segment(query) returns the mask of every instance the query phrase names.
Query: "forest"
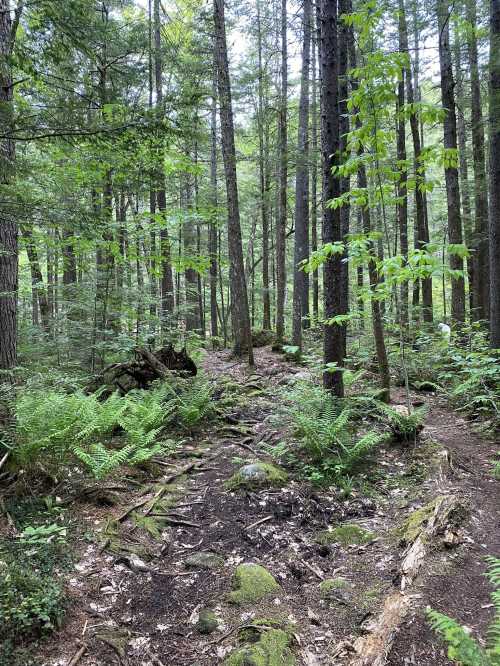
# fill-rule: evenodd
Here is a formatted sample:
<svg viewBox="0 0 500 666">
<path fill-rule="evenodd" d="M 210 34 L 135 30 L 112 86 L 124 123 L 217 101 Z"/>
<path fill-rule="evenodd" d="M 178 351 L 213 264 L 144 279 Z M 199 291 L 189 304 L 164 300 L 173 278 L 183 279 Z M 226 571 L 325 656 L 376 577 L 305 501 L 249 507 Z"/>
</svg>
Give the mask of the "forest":
<svg viewBox="0 0 500 666">
<path fill-rule="evenodd" d="M 500 0 L 0 0 L 0 666 L 500 666 Z"/>
</svg>

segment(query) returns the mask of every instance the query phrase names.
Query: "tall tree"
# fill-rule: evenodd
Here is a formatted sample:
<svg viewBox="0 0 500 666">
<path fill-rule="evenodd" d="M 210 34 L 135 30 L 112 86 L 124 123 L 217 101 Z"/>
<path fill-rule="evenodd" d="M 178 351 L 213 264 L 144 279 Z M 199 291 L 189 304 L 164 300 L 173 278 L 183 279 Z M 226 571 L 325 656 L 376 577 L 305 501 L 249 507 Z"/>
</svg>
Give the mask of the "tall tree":
<svg viewBox="0 0 500 666">
<path fill-rule="evenodd" d="M 210 261 L 209 275 L 210 279 L 210 308 L 211 336 L 218 337 L 217 283 L 218 267 L 217 265 L 218 251 L 218 189 L 217 166 L 217 66 L 215 58 L 215 49 L 212 76 L 212 93 L 210 123 L 210 183 L 212 211 L 209 226 L 209 234 L 208 249 Z"/>
<path fill-rule="evenodd" d="M 490 0 L 490 43 L 489 106 L 490 156 L 490 196 L 489 219 L 490 281 L 490 343 L 492 348 L 500 348 L 500 0 Z"/>
<path fill-rule="evenodd" d="M 292 340 L 293 344 L 301 348 L 302 344 L 302 330 L 309 315 L 309 283 L 308 276 L 301 268 L 301 263 L 309 257 L 309 138 L 308 134 L 309 124 L 309 87 L 310 65 L 311 23 L 311 0 L 303 0 L 303 38 L 302 59 L 297 150 L 295 201 L 294 275 L 293 292 L 293 331 Z"/>
<path fill-rule="evenodd" d="M 287 120 L 288 112 L 288 67 L 287 44 L 287 0 L 281 0 L 281 83 L 279 107 L 279 173 L 278 196 L 278 207 L 275 232 L 276 236 L 275 249 L 276 259 L 276 334 L 278 344 L 283 343 L 285 322 L 284 310 L 285 306 L 286 282 L 286 233 L 287 211 L 288 163 L 288 124 Z"/>
<path fill-rule="evenodd" d="M 13 127 L 13 94 L 11 60 L 17 29 L 22 8 L 22 2 L 18 7 L 12 20 L 10 0 L 0 0 L 0 124 L 6 136 L 0 140 L 0 188 L 2 202 L 0 206 L 0 371 L 13 369 L 17 361 L 17 301 L 18 279 L 18 226 L 13 210 L 8 204 L 10 199 L 9 186 L 13 183 L 15 160 L 15 145 L 13 139 L 8 136 Z"/>
<path fill-rule="evenodd" d="M 476 4 L 475 0 L 466 0 L 467 17 L 469 24 L 467 32 L 467 39 L 470 75 L 471 97 L 471 121 L 474 180 L 475 226 L 474 232 L 475 262 L 473 274 L 473 310 L 472 314 L 474 319 L 488 319 L 489 312 L 489 268 L 488 245 L 488 195 L 485 154 L 485 138 L 480 85 L 477 39 L 477 29 Z"/>
<path fill-rule="evenodd" d="M 234 354 L 241 356 L 247 349 L 250 366 L 254 364 L 249 308 L 242 245 L 236 166 L 236 157 L 234 133 L 234 125 L 227 48 L 224 6 L 224 0 L 214 0 L 215 51 L 216 50 L 222 149 L 225 173 L 228 216 L 228 243 L 230 266 L 230 273 L 234 346 Z"/>
<path fill-rule="evenodd" d="M 419 126 L 419 117 L 414 107 L 419 98 L 417 82 L 418 64 L 418 50 L 416 50 L 415 75 L 415 86 L 413 83 L 412 70 L 410 62 L 408 34 L 406 15 L 406 9 L 404 0 L 399 0 L 399 29 L 400 49 L 408 55 L 408 64 L 405 70 L 406 90 L 407 102 L 411 110 L 409 119 L 413 145 L 414 161 L 415 187 L 414 193 L 416 214 L 415 236 L 417 248 L 423 248 L 429 241 L 429 233 L 427 221 L 427 209 L 425 195 L 422 186 L 425 182 L 425 168 L 422 162 L 422 144 Z M 433 316 L 432 279 L 429 277 L 422 280 L 422 300 L 424 321 L 432 322 Z M 418 32 L 416 4 L 415 5 L 415 31 Z M 414 292 L 414 304 L 418 294 Z M 419 283 L 417 280 L 416 285 L 418 290 Z M 418 43 L 418 34 L 415 42 Z"/>
<path fill-rule="evenodd" d="M 445 112 L 443 124 L 445 157 L 445 173 L 448 215 L 448 232 L 450 244 L 455 245 L 461 245 L 463 241 L 460 205 L 460 194 L 458 169 L 455 162 L 458 149 L 457 138 L 457 129 L 453 74 L 450 44 L 450 9 L 449 0 L 437 0 L 436 8 L 437 12 L 439 36 L 439 49 L 441 90 L 442 102 Z M 463 275 L 452 277 L 451 318 L 457 324 L 465 321 L 465 288 Z M 450 265 L 453 271 L 463 271 L 463 259 L 461 253 L 452 251 L 450 258 Z"/>
<path fill-rule="evenodd" d="M 317 69 L 316 63 L 317 45 L 317 30 L 313 30 L 312 49 L 312 89 L 311 112 L 311 149 L 310 153 L 311 173 L 311 248 L 314 253 L 317 249 L 318 245 L 318 231 L 317 227 L 318 215 L 317 189 L 318 177 L 318 136 Z M 314 322 L 317 323 L 319 314 L 319 282 L 318 271 L 316 268 L 312 273 L 312 301 Z"/>
<path fill-rule="evenodd" d="M 161 126 L 164 118 L 163 97 L 163 65 L 161 35 L 160 0 L 154 0 L 154 44 L 155 60 L 154 67 L 156 102 L 156 113 L 159 130 L 158 135 L 157 158 L 155 178 L 157 210 L 159 214 L 165 216 L 166 208 L 166 199 L 163 150 L 162 145 Z M 171 246 L 165 218 L 163 219 L 160 235 L 161 271 L 161 310 L 162 330 L 166 330 L 168 323 L 168 319 L 172 314 L 175 306 L 174 289 L 171 261 Z"/>
<path fill-rule="evenodd" d="M 321 0 L 319 22 L 319 59 L 321 71 L 321 142 L 323 185 L 323 209 L 322 238 L 324 245 L 342 241 L 340 209 L 328 206 L 328 202 L 340 196 L 340 179 L 337 172 L 332 172 L 333 167 L 338 164 L 339 154 L 339 136 L 338 53 L 337 1 Z M 340 287 L 342 270 L 341 255 L 332 253 L 323 266 L 324 314 L 326 320 L 330 320 L 343 313 Z M 324 330 L 324 347 L 323 354 L 325 364 L 336 364 L 342 368 L 344 357 L 344 349 L 342 329 L 337 323 L 326 323 Z M 344 393 L 342 370 L 332 371 L 330 367 L 323 375 L 323 386 L 341 398 Z"/>
<path fill-rule="evenodd" d="M 258 128 L 259 150 L 259 175 L 262 236 L 262 274 L 263 330 L 271 329 L 270 281 L 269 276 L 269 239 L 270 235 L 269 220 L 269 191 L 270 187 L 269 162 L 269 128 L 267 120 L 267 75 L 264 68 L 263 49 L 262 11 L 261 0 L 257 0 L 257 23 L 258 89 Z"/>
<path fill-rule="evenodd" d="M 407 187 L 408 182 L 406 161 L 407 157 L 406 146 L 406 124 L 403 110 L 405 102 L 405 78 L 409 76 L 408 68 L 402 70 L 402 75 L 398 85 L 397 116 L 397 157 L 399 164 L 399 179 L 397 185 L 397 194 L 398 198 L 397 207 L 398 228 L 401 254 L 407 261 L 408 253 L 408 210 Z M 403 280 L 400 291 L 400 317 L 402 325 L 406 328 L 408 327 L 408 282 Z M 399 35 L 399 50 L 404 53 L 407 46 L 407 36 L 405 42 L 405 11 L 400 0 L 398 29 Z"/>
</svg>

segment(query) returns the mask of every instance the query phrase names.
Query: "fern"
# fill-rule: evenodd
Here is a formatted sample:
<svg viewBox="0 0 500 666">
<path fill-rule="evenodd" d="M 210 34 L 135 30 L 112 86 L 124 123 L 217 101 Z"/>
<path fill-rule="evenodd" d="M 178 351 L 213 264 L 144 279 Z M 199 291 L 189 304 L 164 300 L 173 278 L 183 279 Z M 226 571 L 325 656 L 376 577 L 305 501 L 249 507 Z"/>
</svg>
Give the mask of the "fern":
<svg viewBox="0 0 500 666">
<path fill-rule="evenodd" d="M 353 402 L 353 407 L 335 399 L 324 389 L 309 385 L 304 385 L 290 395 L 295 404 L 291 411 L 295 435 L 301 439 L 303 448 L 313 463 L 305 466 L 308 477 L 316 481 L 335 479 L 338 482 L 347 477 L 366 456 L 387 439 L 387 435 L 372 431 L 360 436 L 358 412 Z"/>
<path fill-rule="evenodd" d="M 388 424 L 396 441 L 407 441 L 413 439 L 417 436 L 423 425 L 427 412 L 427 406 L 423 406 L 414 410 L 410 414 L 399 411 L 388 405 L 377 401 L 376 404 L 376 417 Z"/>
<path fill-rule="evenodd" d="M 448 648 L 448 657 L 459 666 L 499 666 L 500 662 L 500 559 L 493 557 L 487 557 L 489 568 L 487 575 L 494 588 L 491 596 L 496 611 L 494 619 L 487 631 L 487 646 L 483 649 L 477 642 L 460 624 L 453 619 L 433 609 L 426 611 L 432 629 L 444 640 Z"/>
</svg>

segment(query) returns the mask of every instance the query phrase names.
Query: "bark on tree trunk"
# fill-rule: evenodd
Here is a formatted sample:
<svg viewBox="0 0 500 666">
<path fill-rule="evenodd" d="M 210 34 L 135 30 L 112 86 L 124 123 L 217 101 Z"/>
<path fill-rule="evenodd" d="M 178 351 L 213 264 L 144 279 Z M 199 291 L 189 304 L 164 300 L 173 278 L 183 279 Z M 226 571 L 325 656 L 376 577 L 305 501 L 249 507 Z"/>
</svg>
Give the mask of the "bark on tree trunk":
<svg viewBox="0 0 500 666">
<path fill-rule="evenodd" d="M 327 206 L 328 202 L 340 196 L 340 180 L 338 174 L 333 174 L 332 169 L 338 162 L 339 142 L 338 65 L 337 2 L 329 0 L 320 0 L 319 57 L 321 73 L 321 139 L 323 183 L 323 212 L 322 239 L 324 244 L 342 241 L 340 209 Z M 341 255 L 335 254 L 327 259 L 323 266 L 324 306 L 324 315 L 327 320 L 342 314 L 341 286 Z M 334 363 L 341 368 L 344 360 L 344 347 L 341 327 L 335 324 L 325 325 L 324 334 L 324 363 Z M 341 371 L 326 371 L 323 376 L 323 386 L 341 398 L 344 394 L 343 377 Z"/>
<path fill-rule="evenodd" d="M 8 371 L 15 367 L 17 360 L 17 303 L 18 281 L 18 233 L 17 222 L 8 204 L 3 203 L 0 209 L 0 371 Z M 15 38 L 15 33 L 19 17 L 17 12 L 13 24 L 10 11 L 10 0 L 0 0 L 0 125 L 6 134 L 13 127 L 12 78 L 10 59 Z M 3 201 L 10 201 L 9 187 L 14 179 L 15 157 L 15 146 L 13 140 L 6 138 L 0 141 L 0 189 Z M 0 380 L 11 379 L 9 375 L 1 373 Z"/>
<path fill-rule="evenodd" d="M 232 105 L 224 14 L 224 0 L 214 0 L 215 45 L 217 62 L 222 148 L 226 182 L 228 217 L 228 243 L 230 266 L 230 275 L 234 328 L 233 332 L 234 340 L 234 354 L 241 356 L 247 349 L 249 365 L 253 365 L 254 361 L 253 357 L 252 340 L 242 245 L 236 167 L 236 161 Z"/>
<path fill-rule="evenodd" d="M 468 179 L 467 133 L 464 111 L 465 103 L 463 84 L 462 61 L 460 46 L 460 36 L 456 33 L 454 43 L 454 50 L 456 81 L 457 113 L 457 131 L 459 154 L 459 168 L 463 226 L 465 239 L 469 248 L 473 247 L 472 232 L 472 220 L 470 198 L 470 191 Z M 467 258 L 467 266 L 469 293 L 469 307 L 471 320 L 474 320 L 474 304 L 473 299 L 474 269 L 475 257 L 472 255 Z"/>
<path fill-rule="evenodd" d="M 490 81 L 489 88 L 490 176 L 489 234 L 490 266 L 490 343 L 492 348 L 500 348 L 500 0 L 490 0 Z"/>
<path fill-rule="evenodd" d="M 286 237 L 287 203 L 288 167 L 287 106 L 288 78 L 287 35 L 287 0 L 281 0 L 281 84 L 279 108 L 279 182 L 278 209 L 276 223 L 276 241 L 275 245 L 276 261 L 276 335 L 278 344 L 282 344 L 284 339 L 285 319 L 284 315 L 286 284 Z"/>
<path fill-rule="evenodd" d="M 163 333 L 168 329 L 175 305 L 173 277 L 171 262 L 171 245 L 167 229 L 163 225 L 160 232 L 161 276 L 160 282 L 161 292 L 161 325 Z M 157 122 L 162 123 L 164 114 L 162 79 L 163 69 L 161 39 L 160 0 L 154 0 L 154 13 L 155 75 L 156 103 Z M 165 216 L 166 202 L 165 181 L 163 159 L 162 138 L 160 134 L 157 138 L 159 142 L 157 149 L 156 195 L 158 214 Z"/>
<path fill-rule="evenodd" d="M 270 285 L 269 280 L 269 162 L 268 156 L 269 148 L 269 131 L 266 121 L 268 107 L 267 96 L 267 83 L 264 79 L 263 48 L 263 38 L 261 22 L 261 0 L 257 0 L 257 26 L 258 58 L 258 119 L 260 200 L 262 227 L 262 274 L 263 330 L 271 329 Z"/>
<path fill-rule="evenodd" d="M 438 22 L 439 38 L 439 54 L 440 62 L 442 103 L 446 113 L 443 124 L 444 136 L 444 148 L 448 151 L 457 151 L 457 129 L 453 75 L 450 45 L 450 32 L 449 28 L 450 12 L 449 0 L 437 0 L 436 6 Z M 449 238 L 450 244 L 462 244 L 463 240 L 460 207 L 460 196 L 458 168 L 448 161 L 445 171 L 447 201 Z M 465 319 L 465 292 L 463 274 L 461 277 L 452 277 L 451 318 L 456 323 L 462 323 Z M 452 270 L 463 271 L 463 258 L 457 254 L 450 253 L 450 266 Z"/>
<path fill-rule="evenodd" d="M 49 305 L 43 277 L 38 256 L 37 246 L 33 237 L 33 229 L 24 223 L 21 227 L 21 231 L 25 246 L 30 266 L 34 297 L 34 305 L 39 307 L 41 321 L 43 330 L 48 333 L 50 329 L 50 324 Z"/>
<path fill-rule="evenodd" d="M 313 32 L 312 47 L 312 91 L 311 114 L 311 222 L 311 248 L 314 253 L 318 248 L 318 232 L 317 228 L 318 212 L 317 192 L 318 172 L 318 136 L 317 113 L 317 69 L 316 65 L 317 43 L 317 32 L 315 28 Z M 317 269 L 312 272 L 312 287 L 313 317 L 316 325 L 318 321 L 319 311 L 319 274 Z"/>
<path fill-rule="evenodd" d="M 418 115 L 412 112 L 409 117 L 414 153 L 415 191 L 414 191 L 416 215 L 416 244 L 417 249 L 422 249 L 429 241 L 429 234 L 426 219 L 426 201 L 424 192 L 418 187 L 425 183 L 425 173 L 424 166 L 421 162 L 422 146 L 419 128 Z M 433 317 L 432 278 L 426 278 L 421 281 L 422 291 L 423 318 L 425 322 L 432 323 Z M 401 49 L 409 56 L 408 33 L 405 4 L 404 0 L 399 0 L 399 24 Z M 411 66 L 409 65 L 405 72 L 407 101 L 410 106 L 417 101 L 417 84 L 413 85 Z M 414 285 L 413 300 L 414 305 L 419 304 L 420 290 L 420 280 Z M 418 52 L 417 50 L 415 68 L 418 73 Z"/>
<path fill-rule="evenodd" d="M 470 71 L 472 148 L 473 155 L 475 219 L 474 242 L 476 259 L 473 274 L 473 299 L 474 319 L 480 319 L 487 320 L 489 316 L 489 262 L 488 239 L 488 193 L 485 158 L 485 142 L 478 60 L 478 52 L 476 32 L 476 0 L 466 0 L 467 17 L 470 24 L 467 34 L 468 51 Z"/>
<path fill-rule="evenodd" d="M 406 148 L 406 126 L 405 117 L 402 112 L 405 102 L 405 79 L 408 75 L 408 68 L 402 72 L 402 77 L 398 85 L 398 96 L 397 107 L 398 111 L 397 122 L 397 158 L 400 164 L 399 177 L 397 185 L 397 195 L 398 199 L 397 210 L 398 226 L 400 242 L 400 251 L 404 261 L 407 262 L 408 254 L 408 225 L 407 172 L 406 161 L 407 157 Z M 405 279 L 400 286 L 400 320 L 403 327 L 407 329 L 409 324 L 408 311 L 408 283 Z M 399 50 L 404 52 L 405 48 L 404 31 L 405 26 L 404 9 L 400 7 L 399 16 Z"/>
<path fill-rule="evenodd" d="M 311 0 L 303 0 L 303 40 L 301 82 L 299 108 L 295 200 L 294 272 L 293 295 L 293 312 L 292 343 L 302 349 L 302 330 L 309 315 L 309 282 L 307 273 L 301 269 L 301 262 L 309 258 L 309 139 L 308 135 L 309 117 L 309 91 L 311 24 Z"/>
<path fill-rule="evenodd" d="M 210 301 L 211 335 L 218 338 L 217 286 L 217 282 L 218 268 L 217 264 L 218 252 L 218 193 L 217 170 L 217 77 L 216 70 L 217 64 L 214 57 L 212 89 L 211 116 L 211 141 L 210 164 L 210 180 L 212 204 L 212 212 L 209 227 L 209 245 L 208 250 L 210 261 L 210 267 L 209 271 L 210 281 Z"/>
</svg>

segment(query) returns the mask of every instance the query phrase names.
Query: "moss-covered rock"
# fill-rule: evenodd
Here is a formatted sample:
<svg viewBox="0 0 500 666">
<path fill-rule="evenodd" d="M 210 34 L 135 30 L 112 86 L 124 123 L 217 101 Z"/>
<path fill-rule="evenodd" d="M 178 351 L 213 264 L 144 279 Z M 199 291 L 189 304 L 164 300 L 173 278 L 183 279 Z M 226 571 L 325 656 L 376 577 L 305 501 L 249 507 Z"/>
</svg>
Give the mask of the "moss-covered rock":
<svg viewBox="0 0 500 666">
<path fill-rule="evenodd" d="M 374 537 L 373 533 L 355 524 L 344 524 L 331 529 L 321 531 L 316 537 L 317 542 L 324 545 L 334 543 L 338 543 L 343 546 L 354 545 L 364 545 L 371 542 Z"/>
<path fill-rule="evenodd" d="M 322 597 L 327 597 L 333 592 L 339 590 L 343 590 L 348 589 L 352 586 L 347 580 L 341 577 L 331 579 L 327 579 L 321 582 L 319 586 L 320 592 Z"/>
<path fill-rule="evenodd" d="M 286 484 L 288 478 L 286 473 L 280 468 L 269 463 L 257 462 L 244 466 L 224 483 L 227 490 L 233 490 L 241 488 L 254 489 L 262 487 L 280 487 Z"/>
<path fill-rule="evenodd" d="M 201 551 L 190 554 L 190 556 L 186 558 L 185 563 L 186 568 L 195 568 L 211 570 L 222 567 L 224 563 L 224 558 L 214 553 L 206 551 Z"/>
<path fill-rule="evenodd" d="M 252 645 L 247 645 L 235 650 L 224 662 L 225 666 L 295 666 L 295 659 L 290 649 L 290 644 L 291 640 L 289 634 L 280 629 L 271 629 L 262 633 L 258 642 Z"/>
<path fill-rule="evenodd" d="M 218 620 L 216 616 L 213 612 L 208 609 L 202 609 L 199 614 L 199 618 L 195 626 L 199 633 L 204 634 L 210 634 L 218 628 Z"/>
<path fill-rule="evenodd" d="M 270 572 L 262 566 L 255 564 L 241 564 L 236 569 L 232 580 L 233 591 L 229 593 L 228 600 L 232 603 L 240 605 L 250 604 L 258 601 L 268 595 L 279 590 L 280 586 Z"/>
</svg>

